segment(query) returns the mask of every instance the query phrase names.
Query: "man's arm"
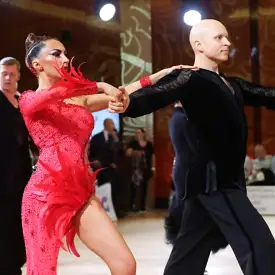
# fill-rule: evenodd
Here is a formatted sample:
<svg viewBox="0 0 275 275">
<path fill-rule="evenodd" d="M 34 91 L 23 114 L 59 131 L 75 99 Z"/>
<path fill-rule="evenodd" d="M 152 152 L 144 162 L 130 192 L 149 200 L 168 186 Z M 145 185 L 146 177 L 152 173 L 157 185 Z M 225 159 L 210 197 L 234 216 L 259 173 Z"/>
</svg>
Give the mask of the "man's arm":
<svg viewBox="0 0 275 275">
<path fill-rule="evenodd" d="M 130 94 L 130 102 L 129 106 L 123 115 L 130 117 L 137 117 L 151 113 L 172 103 L 179 100 L 184 100 L 188 93 L 188 85 L 191 79 L 193 71 L 189 69 L 182 70 L 176 70 L 164 77 L 155 85 L 140 89 L 135 92 Z"/>
<path fill-rule="evenodd" d="M 235 77 L 231 79 L 240 86 L 243 94 L 244 104 L 247 105 L 257 107 L 265 106 L 266 108 L 275 110 L 275 87 L 264 87 L 260 85 L 249 82 L 240 78 Z"/>
</svg>

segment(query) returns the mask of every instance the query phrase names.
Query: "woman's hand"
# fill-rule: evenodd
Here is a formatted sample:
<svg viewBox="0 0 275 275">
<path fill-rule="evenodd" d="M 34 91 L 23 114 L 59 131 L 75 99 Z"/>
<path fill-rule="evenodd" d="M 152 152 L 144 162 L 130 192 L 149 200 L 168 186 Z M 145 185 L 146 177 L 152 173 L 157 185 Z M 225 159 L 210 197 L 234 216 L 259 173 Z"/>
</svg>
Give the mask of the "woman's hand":
<svg viewBox="0 0 275 275">
<path fill-rule="evenodd" d="M 119 101 L 122 96 L 122 91 L 115 87 L 107 83 L 103 82 L 97 82 L 97 85 L 99 93 L 104 93 L 109 96 L 113 98 L 113 99 L 117 99 Z"/>
<path fill-rule="evenodd" d="M 108 109 L 110 113 L 121 113 L 126 112 L 124 111 L 128 108 L 130 101 L 129 96 L 124 87 L 119 87 L 119 91 L 121 92 L 121 95 L 119 99 L 115 98 L 114 98 L 109 101 L 109 105 Z"/>
<path fill-rule="evenodd" d="M 173 66 L 169 68 L 165 69 L 164 69 L 166 73 L 167 74 L 171 73 L 173 70 L 180 69 L 190 69 L 195 71 L 199 70 L 199 68 L 194 66 L 186 65 L 175 65 L 177 66 Z"/>
<path fill-rule="evenodd" d="M 97 85 L 98 89 L 98 93 L 93 95 L 85 96 L 84 105 L 90 112 L 95 112 L 106 109 L 109 107 L 109 103 L 112 102 L 112 107 L 111 112 L 116 113 L 121 113 L 125 111 L 129 104 L 129 99 L 128 94 L 125 94 L 125 90 L 123 89 L 119 89 L 107 83 L 103 82 L 98 82 Z"/>
<path fill-rule="evenodd" d="M 100 92 L 106 94 L 109 98 L 109 102 L 112 102 L 111 106 L 111 110 L 109 107 L 109 111 L 112 113 L 120 113 L 124 111 L 125 109 L 124 102 L 125 94 L 124 96 L 125 91 L 117 88 L 107 83 L 103 82 L 98 82 L 100 83 L 97 83 L 99 93 Z"/>
</svg>

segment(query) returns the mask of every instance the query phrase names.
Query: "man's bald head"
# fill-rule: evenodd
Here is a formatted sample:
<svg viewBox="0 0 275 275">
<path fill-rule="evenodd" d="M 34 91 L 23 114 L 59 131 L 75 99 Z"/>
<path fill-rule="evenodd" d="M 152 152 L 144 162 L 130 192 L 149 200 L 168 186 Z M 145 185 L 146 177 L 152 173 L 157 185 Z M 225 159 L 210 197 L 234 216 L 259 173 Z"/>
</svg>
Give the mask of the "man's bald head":
<svg viewBox="0 0 275 275">
<path fill-rule="evenodd" d="M 228 33 L 224 25 L 220 22 L 216 20 L 210 19 L 207 19 L 199 21 L 201 22 L 192 27 L 189 38 L 191 45 L 196 55 L 201 54 L 211 59 L 217 59 L 217 61 L 223 61 L 227 60 L 229 48 L 231 44 L 228 40 Z M 227 52 L 227 57 L 225 56 Z"/>
<path fill-rule="evenodd" d="M 197 24 L 192 27 L 189 38 L 191 46 L 193 47 L 193 46 L 198 39 L 199 41 L 204 38 L 203 37 L 203 36 L 209 34 L 213 28 L 217 27 L 217 26 L 221 27 L 225 29 L 225 28 L 222 24 L 222 23 L 216 20 L 210 19 L 204 19 L 206 20 L 202 20 Z"/>
</svg>

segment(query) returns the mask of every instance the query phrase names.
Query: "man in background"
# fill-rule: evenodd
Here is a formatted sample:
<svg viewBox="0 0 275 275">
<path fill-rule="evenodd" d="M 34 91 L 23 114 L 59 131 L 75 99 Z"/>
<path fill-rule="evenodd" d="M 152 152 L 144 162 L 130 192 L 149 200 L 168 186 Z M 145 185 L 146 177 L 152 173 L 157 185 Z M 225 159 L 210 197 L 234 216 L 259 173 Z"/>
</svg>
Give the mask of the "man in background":
<svg viewBox="0 0 275 275">
<path fill-rule="evenodd" d="M 97 177 L 98 183 L 99 186 L 109 182 L 112 188 L 112 198 L 115 209 L 119 216 L 119 197 L 119 173 L 118 169 L 119 167 L 120 155 L 122 151 L 122 146 L 116 129 L 113 120 L 109 118 L 104 120 L 104 130 L 91 138 L 89 150 L 89 159 L 93 164 L 93 169 L 106 168 L 100 171 Z"/>
<path fill-rule="evenodd" d="M 267 152 L 263 144 L 257 144 L 254 150 L 255 158 L 252 162 L 252 169 L 250 174 L 248 177 L 247 184 L 254 185 L 274 185 L 275 183 L 275 160 L 274 156 L 267 154 Z"/>
<path fill-rule="evenodd" d="M 20 64 L 14 57 L 7 57 L 0 60 L 0 179 L 0 210 L 2 222 L 0 228 L 0 274 L 7 275 L 21 275 L 21 268 L 24 264 L 26 259 L 25 252 L 25 248 L 22 230 L 21 219 L 21 202 L 24 189 L 31 175 L 31 160 L 29 152 L 29 136 L 18 105 L 18 99 L 17 84 L 20 78 Z"/>
</svg>

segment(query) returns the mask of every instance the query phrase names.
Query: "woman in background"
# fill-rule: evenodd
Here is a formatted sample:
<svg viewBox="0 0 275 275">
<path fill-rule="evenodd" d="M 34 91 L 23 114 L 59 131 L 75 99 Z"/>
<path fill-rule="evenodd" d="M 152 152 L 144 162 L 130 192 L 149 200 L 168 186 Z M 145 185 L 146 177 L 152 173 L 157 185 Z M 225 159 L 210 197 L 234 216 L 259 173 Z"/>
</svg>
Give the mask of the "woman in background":
<svg viewBox="0 0 275 275">
<path fill-rule="evenodd" d="M 137 211 L 146 211 L 146 201 L 148 186 L 149 181 L 153 174 L 152 171 L 152 163 L 154 151 L 152 143 L 146 139 L 146 133 L 143 128 L 139 128 L 136 133 L 136 138 L 129 143 L 128 148 L 126 152 L 126 156 L 131 158 L 132 164 L 132 183 L 131 202 L 132 210 Z M 140 187 L 140 206 L 137 202 L 137 194 Z"/>
</svg>

